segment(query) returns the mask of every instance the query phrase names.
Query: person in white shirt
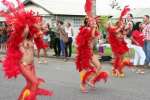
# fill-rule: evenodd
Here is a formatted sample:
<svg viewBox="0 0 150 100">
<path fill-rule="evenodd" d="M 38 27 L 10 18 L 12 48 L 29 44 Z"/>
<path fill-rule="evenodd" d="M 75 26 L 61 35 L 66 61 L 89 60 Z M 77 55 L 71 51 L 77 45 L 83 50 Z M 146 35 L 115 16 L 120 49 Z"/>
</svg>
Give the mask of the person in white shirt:
<svg viewBox="0 0 150 100">
<path fill-rule="evenodd" d="M 65 28 L 65 32 L 67 33 L 68 37 L 68 42 L 66 44 L 66 48 L 65 49 L 67 50 L 65 50 L 68 57 L 71 57 L 72 53 L 72 49 L 73 35 L 73 28 L 71 27 L 71 23 L 68 22 Z M 69 55 L 68 52 L 68 48 L 69 50 Z"/>
</svg>

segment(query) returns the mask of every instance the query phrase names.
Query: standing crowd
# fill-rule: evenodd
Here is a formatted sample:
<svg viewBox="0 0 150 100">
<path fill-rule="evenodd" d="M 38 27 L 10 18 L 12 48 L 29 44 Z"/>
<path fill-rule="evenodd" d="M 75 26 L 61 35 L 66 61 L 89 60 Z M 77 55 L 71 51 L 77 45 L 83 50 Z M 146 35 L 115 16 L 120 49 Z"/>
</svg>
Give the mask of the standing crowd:
<svg viewBox="0 0 150 100">
<path fill-rule="evenodd" d="M 57 27 L 50 27 L 49 23 L 48 25 L 47 23 L 47 28 L 48 30 L 45 35 L 47 35 L 47 37 L 48 37 L 50 41 L 47 43 L 49 43 L 49 47 L 54 50 L 54 55 L 52 56 L 57 56 L 57 57 L 61 56 L 64 57 L 65 60 L 67 60 L 69 56 L 70 58 L 72 55 L 72 51 L 73 35 L 73 29 L 70 22 L 68 22 L 67 21 L 66 26 L 63 21 L 57 21 L 56 26 Z"/>
<path fill-rule="evenodd" d="M 57 27 L 50 27 L 50 25 L 49 24 L 41 23 L 41 31 L 36 39 L 34 39 L 35 43 L 35 44 L 38 43 L 44 44 L 43 43 L 45 44 L 44 48 L 41 44 L 41 46 L 38 46 L 36 45 L 38 58 L 38 62 L 41 63 L 43 62 L 40 59 L 40 52 L 42 48 L 44 50 L 44 54 L 45 58 L 44 63 L 47 63 L 46 57 L 47 55 L 47 49 L 49 48 L 54 50 L 54 52 L 53 56 L 58 56 L 56 57 L 62 56 L 66 62 L 69 56 L 70 58 L 72 55 L 72 50 L 73 36 L 74 32 L 73 34 L 73 29 L 70 22 L 67 22 L 65 25 L 63 21 L 57 21 L 56 26 Z M 7 30 L 7 27 L 9 26 L 4 25 L 4 26 L 0 28 L 0 50 L 2 51 L 6 51 L 7 47 L 7 45 L 6 45 L 9 35 L 9 30 Z M 41 39 L 43 40 L 40 40 Z"/>
<path fill-rule="evenodd" d="M 134 55 L 133 62 L 133 65 L 137 67 L 138 66 L 140 66 L 149 65 L 150 61 L 150 20 L 149 15 L 145 15 L 143 18 L 143 22 L 134 22 L 133 19 L 134 19 L 132 14 L 128 14 L 126 19 L 124 21 L 124 26 L 126 30 L 126 33 L 125 40 L 128 46 L 128 48 L 130 48 L 128 52 L 130 57 L 132 58 L 131 55 Z M 70 22 L 67 22 L 65 25 L 63 21 L 57 21 L 56 26 L 57 27 L 50 27 L 50 25 L 49 24 L 45 25 L 44 26 L 42 30 L 44 34 L 42 34 L 42 38 L 47 45 L 48 43 L 48 47 L 54 50 L 54 52 L 53 56 L 58 56 L 56 57 L 63 56 L 65 61 L 70 57 L 72 56 L 72 48 L 74 32 L 73 33 L 73 28 Z M 3 51 L 7 49 L 7 47 L 6 43 L 9 36 L 9 30 L 7 30 L 8 25 L 7 27 L 5 24 L 3 28 L 2 26 L 0 29 L 0 50 Z M 103 56 L 104 50 L 103 46 L 102 46 L 104 43 L 102 35 L 101 34 L 101 39 L 99 39 L 99 47 L 100 45 L 99 52 L 100 56 Z M 44 50 L 45 56 L 46 58 L 47 52 L 46 54 L 47 50 L 46 47 Z M 131 49 L 134 49 L 134 54 L 133 53 Z M 38 56 L 40 52 L 38 48 Z M 48 61 L 44 60 L 45 63 Z M 142 73 L 144 73 L 144 71 L 142 71 L 141 72 Z M 39 62 L 40 63 L 41 63 L 40 59 Z M 138 70 L 139 72 L 141 70 Z M 39 59 L 39 56 L 38 57 Z"/>
<path fill-rule="evenodd" d="M 140 67 L 141 68 L 137 70 L 137 73 L 139 73 L 143 74 L 144 72 L 143 67 L 145 66 L 149 66 L 150 62 L 150 53 L 149 55 L 150 51 L 150 20 L 149 15 L 145 15 L 143 18 L 143 22 L 136 22 L 136 23 L 132 20 L 133 18 L 132 14 L 128 14 L 127 19 L 126 26 L 125 26 L 127 30 L 128 34 L 127 32 L 127 38 L 126 38 L 128 45 L 129 48 L 134 49 L 133 65 L 136 67 Z M 130 49 L 129 52 L 130 56 L 132 53 L 132 52 Z M 130 41 L 132 42 L 129 42 Z"/>
</svg>

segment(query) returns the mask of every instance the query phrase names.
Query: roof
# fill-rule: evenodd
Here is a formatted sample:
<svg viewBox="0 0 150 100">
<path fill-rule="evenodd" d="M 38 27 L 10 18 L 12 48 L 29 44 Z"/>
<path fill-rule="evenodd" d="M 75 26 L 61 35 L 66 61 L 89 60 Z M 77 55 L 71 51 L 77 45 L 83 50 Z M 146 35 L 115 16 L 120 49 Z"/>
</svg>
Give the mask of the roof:
<svg viewBox="0 0 150 100">
<path fill-rule="evenodd" d="M 41 7 L 42 7 L 49 11 L 53 14 L 60 15 L 85 15 L 85 11 L 84 9 L 85 1 L 87 0 L 28 0 L 25 2 L 29 2 L 29 1 L 40 6 Z M 105 2 L 105 0 L 96 0 L 96 15 L 113 15 L 115 13 L 113 9 L 112 11 L 112 9 L 108 3 L 109 2 Z"/>
<path fill-rule="evenodd" d="M 84 6 L 85 0 L 79 0 L 81 1 L 77 0 L 27 0 L 30 1 L 44 8 L 49 11 L 53 14 L 66 15 L 85 15 L 84 8 Z"/>
<path fill-rule="evenodd" d="M 85 1 L 87 0 L 28 0 L 26 1 L 30 1 L 34 3 L 35 4 L 39 5 L 44 8 L 51 12 L 53 13 L 51 14 L 62 15 L 85 15 L 85 11 L 84 9 Z M 105 2 L 105 0 L 96 0 L 96 15 L 113 15 L 115 13 L 113 9 L 112 11 L 112 9 L 108 3 L 109 2 Z"/>
<path fill-rule="evenodd" d="M 29 11 L 30 10 L 35 11 L 33 12 L 37 12 L 41 15 L 48 15 L 53 14 L 51 12 L 44 8 L 36 4 L 34 4 L 34 5 L 29 3 L 25 5 L 25 10 Z"/>
</svg>

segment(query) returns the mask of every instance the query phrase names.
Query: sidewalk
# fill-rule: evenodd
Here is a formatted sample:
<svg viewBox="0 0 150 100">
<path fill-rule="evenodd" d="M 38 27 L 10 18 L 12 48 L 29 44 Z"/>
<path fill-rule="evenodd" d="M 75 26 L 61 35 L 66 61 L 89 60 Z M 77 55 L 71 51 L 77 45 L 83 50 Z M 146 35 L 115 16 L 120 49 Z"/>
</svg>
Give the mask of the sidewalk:
<svg viewBox="0 0 150 100">
<path fill-rule="evenodd" d="M 47 58 L 53 58 L 62 59 L 65 58 L 61 56 L 57 57 L 52 55 L 54 55 L 54 51 L 52 49 L 48 49 L 47 52 Z M 71 58 L 70 56 L 69 59 L 74 60 L 76 55 L 77 54 L 72 54 Z M 44 53 L 43 50 L 41 50 L 40 55 L 40 57 L 44 57 Z M 37 56 L 37 50 L 35 48 L 34 54 L 36 58 Z M 0 54 L 4 54 L 5 56 L 6 51 L 2 50 L 4 51 L 0 51 Z"/>
<path fill-rule="evenodd" d="M 47 52 L 47 58 L 61 59 L 65 59 L 64 58 L 63 56 L 52 56 L 54 55 L 54 51 L 52 49 L 48 49 Z M 75 60 L 76 54 L 74 53 L 73 52 L 71 57 L 67 57 L 69 58 L 67 59 L 72 61 Z M 41 50 L 40 55 L 40 57 L 44 57 L 44 53 L 43 50 Z M 35 48 L 34 54 L 36 58 L 37 56 L 37 50 Z M 0 54 L 4 54 L 5 56 L 6 51 L 0 51 Z M 98 53 L 97 55 L 96 55 L 98 59 L 99 57 Z M 101 61 L 100 58 L 99 60 Z M 103 61 L 106 62 L 108 61 Z"/>
</svg>

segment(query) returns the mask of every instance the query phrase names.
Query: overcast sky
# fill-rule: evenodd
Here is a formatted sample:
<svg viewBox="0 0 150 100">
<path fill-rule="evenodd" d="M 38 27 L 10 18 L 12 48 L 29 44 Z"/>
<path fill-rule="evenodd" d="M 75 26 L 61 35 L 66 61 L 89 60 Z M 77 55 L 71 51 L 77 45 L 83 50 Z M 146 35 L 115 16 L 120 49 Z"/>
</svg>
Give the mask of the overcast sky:
<svg viewBox="0 0 150 100">
<path fill-rule="evenodd" d="M 0 3 L 0 9 L 4 9 L 5 8 L 1 2 Z M 16 4 L 16 0 L 6 0 L 12 2 L 15 4 Z M 24 1 L 26 0 L 22 0 L 20 1 Z M 1 1 L 3 0 L 0 0 Z"/>
<path fill-rule="evenodd" d="M 150 8 L 150 2 L 149 4 L 150 0 L 116 0 L 122 5 L 129 5 L 134 8 Z"/>
<path fill-rule="evenodd" d="M 118 1 L 120 6 L 122 6 L 122 7 L 126 5 L 130 5 L 130 7 L 135 8 L 150 8 L 150 2 L 149 4 L 150 0 L 116 0 Z M 109 5 L 110 5 L 110 4 L 112 0 L 97 0 L 97 3 L 99 4 L 96 4 L 101 6 L 102 5 L 107 5 L 105 4 Z M 59 0 L 48 0 L 46 1 L 52 2 L 56 2 L 57 1 L 58 3 Z M 0 9 L 4 8 L 4 7 L 0 2 Z M 9 0 L 8 1 L 14 2 L 17 0 Z M 71 1 L 69 0 L 61 0 L 61 2 L 64 1 Z M 82 0 L 75 0 L 80 2 Z M 66 6 L 66 3 L 64 3 L 64 6 Z M 25 1 L 23 0 L 22 0 L 20 1 Z M 0 0 L 1 1 L 3 0 Z"/>
</svg>

